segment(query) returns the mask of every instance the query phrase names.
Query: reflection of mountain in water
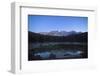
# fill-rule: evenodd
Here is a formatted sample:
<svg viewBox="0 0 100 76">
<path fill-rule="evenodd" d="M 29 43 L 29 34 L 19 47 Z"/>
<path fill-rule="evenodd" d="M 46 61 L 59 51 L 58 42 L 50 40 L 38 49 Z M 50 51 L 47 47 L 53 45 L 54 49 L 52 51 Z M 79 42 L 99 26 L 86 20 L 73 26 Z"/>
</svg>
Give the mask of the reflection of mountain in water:
<svg viewBox="0 0 100 76">
<path fill-rule="evenodd" d="M 42 59 L 47 59 L 52 57 L 53 58 L 69 58 L 73 57 L 71 58 L 76 57 L 81 57 L 81 54 L 84 52 L 77 50 L 57 50 L 59 51 L 55 50 L 50 51 L 42 52 L 36 53 L 34 54 L 35 58 L 36 56 L 40 56 Z"/>
</svg>

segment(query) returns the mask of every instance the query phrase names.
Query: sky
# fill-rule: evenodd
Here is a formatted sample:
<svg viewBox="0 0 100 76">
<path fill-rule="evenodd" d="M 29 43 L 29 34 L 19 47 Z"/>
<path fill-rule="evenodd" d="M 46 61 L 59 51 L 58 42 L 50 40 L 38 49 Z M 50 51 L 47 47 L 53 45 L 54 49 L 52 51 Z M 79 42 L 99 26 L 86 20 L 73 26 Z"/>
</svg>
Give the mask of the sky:
<svg viewBox="0 0 100 76">
<path fill-rule="evenodd" d="M 53 16 L 47 15 L 49 16 L 45 15 L 28 15 L 28 29 L 29 31 L 38 33 L 39 32 L 43 32 L 58 31 L 65 31 L 69 32 L 70 31 L 83 32 L 87 32 L 88 30 L 88 17 L 84 17 L 74 16 Z"/>
</svg>

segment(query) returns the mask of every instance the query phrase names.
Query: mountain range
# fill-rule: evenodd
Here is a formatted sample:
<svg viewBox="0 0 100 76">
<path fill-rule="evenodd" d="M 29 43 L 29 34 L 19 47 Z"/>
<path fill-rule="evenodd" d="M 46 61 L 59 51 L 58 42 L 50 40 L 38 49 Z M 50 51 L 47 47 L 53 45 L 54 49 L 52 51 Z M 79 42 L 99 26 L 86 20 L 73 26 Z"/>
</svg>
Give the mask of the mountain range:
<svg viewBox="0 0 100 76">
<path fill-rule="evenodd" d="M 63 31 L 51 31 L 49 32 L 38 32 L 43 35 L 44 35 L 57 36 L 66 36 L 70 35 L 79 34 L 83 32 L 70 31 L 71 32 Z"/>
</svg>

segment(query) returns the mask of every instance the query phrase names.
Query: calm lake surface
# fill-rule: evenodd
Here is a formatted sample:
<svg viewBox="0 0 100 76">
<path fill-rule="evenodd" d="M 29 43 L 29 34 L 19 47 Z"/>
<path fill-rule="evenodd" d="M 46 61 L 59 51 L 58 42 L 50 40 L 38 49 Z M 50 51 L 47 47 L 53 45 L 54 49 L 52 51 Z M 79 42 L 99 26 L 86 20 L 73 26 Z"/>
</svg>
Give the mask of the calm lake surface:
<svg viewBox="0 0 100 76">
<path fill-rule="evenodd" d="M 86 43 L 72 42 L 74 43 L 70 42 L 51 42 L 49 43 L 31 43 L 29 46 L 29 56 L 30 60 L 41 60 L 56 59 L 63 59 L 78 58 L 87 58 L 87 44 Z"/>
<path fill-rule="evenodd" d="M 53 51 L 49 51 L 37 53 L 33 54 L 36 56 L 41 55 L 39 56 L 43 59 L 49 58 L 51 55 L 55 55 L 55 58 L 64 58 L 68 57 L 66 58 L 70 57 L 68 58 L 73 57 L 80 57 L 82 53 L 82 51 L 76 50 L 77 51 L 69 50 L 51 50 Z"/>
</svg>

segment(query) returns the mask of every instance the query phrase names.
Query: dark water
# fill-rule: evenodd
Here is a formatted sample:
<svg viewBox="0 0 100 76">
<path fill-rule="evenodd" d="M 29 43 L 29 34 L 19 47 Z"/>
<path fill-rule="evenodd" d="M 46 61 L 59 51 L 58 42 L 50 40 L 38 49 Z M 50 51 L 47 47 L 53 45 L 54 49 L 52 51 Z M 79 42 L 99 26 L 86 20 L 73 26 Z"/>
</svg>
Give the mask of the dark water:
<svg viewBox="0 0 100 76">
<path fill-rule="evenodd" d="M 76 43 L 78 42 L 74 43 L 66 43 L 62 42 L 64 43 L 33 43 L 29 45 L 29 60 L 41 60 L 56 59 L 66 59 L 81 58 L 87 58 L 87 44 L 83 43 Z"/>
</svg>

